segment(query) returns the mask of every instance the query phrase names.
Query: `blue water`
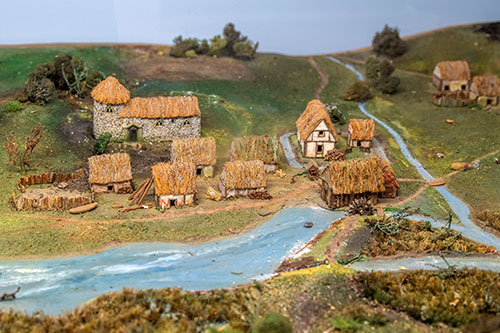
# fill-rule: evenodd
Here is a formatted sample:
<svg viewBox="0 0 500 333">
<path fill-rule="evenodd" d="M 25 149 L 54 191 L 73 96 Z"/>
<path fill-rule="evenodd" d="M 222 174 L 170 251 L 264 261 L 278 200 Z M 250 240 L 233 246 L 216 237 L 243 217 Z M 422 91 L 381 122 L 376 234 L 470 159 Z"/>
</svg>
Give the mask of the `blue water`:
<svg viewBox="0 0 500 333">
<path fill-rule="evenodd" d="M 269 221 L 246 233 L 216 242 L 210 242 L 197 245 L 162 243 L 141 243 L 113 248 L 93 255 L 43 260 L 0 261 L 0 293 L 12 291 L 13 286 L 22 286 L 19 298 L 11 302 L 0 302 L 0 309 L 7 309 L 11 308 L 31 313 L 38 310 L 53 314 L 72 309 L 95 296 L 124 288 L 147 289 L 154 288 L 179 287 L 189 290 L 199 290 L 228 287 L 269 277 L 285 257 L 296 252 L 318 233 L 324 230 L 335 220 L 344 216 L 344 213 L 309 207 L 296 207 L 282 210 Z M 303 227 L 304 221 L 314 221 L 314 226 L 309 229 Z"/>
<path fill-rule="evenodd" d="M 284 153 L 290 166 L 293 168 L 300 169 L 305 167 L 297 160 L 292 148 L 290 141 L 290 137 L 294 134 L 295 134 L 293 131 L 292 133 L 288 133 L 281 136 L 280 140 L 283 150 Z"/>
</svg>

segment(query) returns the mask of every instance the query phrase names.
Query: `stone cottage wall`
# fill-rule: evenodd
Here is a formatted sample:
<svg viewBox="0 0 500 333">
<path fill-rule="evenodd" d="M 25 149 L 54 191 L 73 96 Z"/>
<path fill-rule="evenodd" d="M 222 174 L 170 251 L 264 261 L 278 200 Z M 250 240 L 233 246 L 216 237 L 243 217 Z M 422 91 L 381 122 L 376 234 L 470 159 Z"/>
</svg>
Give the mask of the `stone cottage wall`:
<svg viewBox="0 0 500 333">
<path fill-rule="evenodd" d="M 122 120 L 117 117 L 123 109 L 124 104 L 114 105 L 110 105 L 96 101 L 94 101 L 93 124 L 93 134 L 96 139 L 102 134 L 107 132 L 111 134 L 112 138 L 118 138 L 122 136 Z"/>
</svg>

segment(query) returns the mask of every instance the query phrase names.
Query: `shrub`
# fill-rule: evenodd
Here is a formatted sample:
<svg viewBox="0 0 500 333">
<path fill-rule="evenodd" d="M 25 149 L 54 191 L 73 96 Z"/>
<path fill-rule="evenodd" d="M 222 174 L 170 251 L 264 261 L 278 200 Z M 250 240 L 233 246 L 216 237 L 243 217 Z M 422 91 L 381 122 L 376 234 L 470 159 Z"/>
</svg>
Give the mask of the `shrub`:
<svg viewBox="0 0 500 333">
<path fill-rule="evenodd" d="M 188 58 L 196 58 L 197 55 L 195 51 L 193 50 L 188 50 L 187 52 L 186 50 L 185 56 Z"/>
<path fill-rule="evenodd" d="M 62 90 L 68 90 L 71 88 L 67 85 L 66 81 L 73 82 L 74 78 L 72 60 L 73 57 L 69 54 L 60 53 L 56 56 L 53 63 L 55 70 L 55 75 L 53 79 L 56 88 Z M 63 70 L 66 74 L 67 80 L 65 78 L 63 74 Z"/>
<path fill-rule="evenodd" d="M 286 317 L 278 313 L 266 313 L 262 318 L 258 319 L 252 327 L 251 332 L 254 333 L 292 333 L 292 326 L 290 320 Z"/>
<path fill-rule="evenodd" d="M 191 38 L 183 39 L 182 36 L 178 36 L 172 41 L 174 41 L 174 45 L 171 49 L 170 51 L 170 55 L 176 57 L 184 57 L 186 56 L 186 52 L 191 50 L 195 51 L 199 47 L 199 43 L 197 39 L 195 38 Z"/>
<path fill-rule="evenodd" d="M 224 50 L 227 44 L 227 40 L 219 35 L 215 35 L 211 40 L 211 41 L 208 53 L 209 56 L 216 56 L 216 57 L 221 55 L 222 50 Z"/>
<path fill-rule="evenodd" d="M 343 99 L 350 101 L 364 102 L 372 98 L 372 96 L 370 90 L 370 85 L 366 82 L 361 81 L 357 81 L 349 86 L 347 90 L 343 96 Z"/>
<path fill-rule="evenodd" d="M 373 39 L 372 44 L 374 52 L 378 55 L 384 55 L 392 58 L 397 57 L 403 54 L 407 51 L 407 44 L 400 37 L 398 28 L 392 28 L 385 24 L 383 31 L 376 33 Z"/>
<path fill-rule="evenodd" d="M 98 138 L 95 144 L 93 149 L 93 153 L 96 155 L 100 155 L 105 153 L 108 144 L 109 144 L 111 137 L 112 136 L 108 133 L 102 133 Z"/>
<path fill-rule="evenodd" d="M 247 40 L 248 41 L 235 43 L 233 46 L 234 56 L 240 58 L 248 60 L 254 58 L 259 43 L 254 44 L 253 46 L 252 42 Z"/>
<path fill-rule="evenodd" d="M 90 91 L 105 78 L 105 74 L 100 71 L 94 70 L 92 71 L 90 71 L 85 81 L 85 85 L 87 90 Z"/>
<path fill-rule="evenodd" d="M 19 101 L 15 100 L 10 100 L 12 101 L 7 101 L 4 105 L 6 113 L 7 112 L 16 112 L 20 110 L 21 109 L 21 105 Z"/>
<path fill-rule="evenodd" d="M 251 59 L 254 57 L 257 47 L 258 47 L 258 43 L 255 44 L 249 40 L 247 36 L 242 35 L 241 32 L 235 29 L 235 25 L 232 23 L 227 23 L 223 30 L 223 37 L 228 42 L 222 53 L 225 55 L 246 59 Z"/>
<path fill-rule="evenodd" d="M 54 83 L 47 78 L 43 78 L 39 80 L 29 80 L 26 87 L 26 92 L 28 96 L 28 100 L 38 105 L 43 105 L 47 103 L 51 100 L 54 93 L 55 89 Z"/>
<path fill-rule="evenodd" d="M 400 79 L 396 77 L 391 77 L 392 73 L 394 72 L 395 68 L 393 64 L 386 60 L 381 60 L 374 57 L 370 57 L 364 64 L 364 69 L 365 75 L 372 86 L 378 89 L 384 93 L 390 94 L 396 91 L 396 89 L 400 83 Z"/>
<path fill-rule="evenodd" d="M 206 54 L 207 54 L 209 50 L 209 46 L 210 48 L 208 41 L 205 39 L 204 38 L 198 46 L 196 50 L 196 54 L 201 54 L 199 55 Z"/>
<path fill-rule="evenodd" d="M 495 211 L 483 210 L 477 214 L 477 218 L 480 220 L 487 222 L 490 226 L 500 231 L 500 211 Z"/>
<path fill-rule="evenodd" d="M 331 121 L 334 123 L 338 123 L 338 124 L 342 125 L 346 123 L 346 119 L 344 115 L 337 104 L 333 103 L 329 103 L 325 105 L 329 113 Z"/>
</svg>

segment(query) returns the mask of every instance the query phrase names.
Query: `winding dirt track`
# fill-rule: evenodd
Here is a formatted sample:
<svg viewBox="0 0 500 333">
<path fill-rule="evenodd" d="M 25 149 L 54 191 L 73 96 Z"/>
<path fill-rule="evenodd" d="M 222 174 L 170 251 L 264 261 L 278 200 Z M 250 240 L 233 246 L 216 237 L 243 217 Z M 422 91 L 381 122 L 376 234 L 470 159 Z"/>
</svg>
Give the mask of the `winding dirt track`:
<svg viewBox="0 0 500 333">
<path fill-rule="evenodd" d="M 329 76 L 316 62 L 312 56 L 310 56 L 309 58 L 308 56 L 308 61 L 316 70 L 320 76 L 321 78 L 320 84 L 319 84 L 314 93 L 314 97 L 319 100 L 321 99 L 320 93 L 321 95 L 321 93 L 327 85 L 329 81 Z"/>
</svg>

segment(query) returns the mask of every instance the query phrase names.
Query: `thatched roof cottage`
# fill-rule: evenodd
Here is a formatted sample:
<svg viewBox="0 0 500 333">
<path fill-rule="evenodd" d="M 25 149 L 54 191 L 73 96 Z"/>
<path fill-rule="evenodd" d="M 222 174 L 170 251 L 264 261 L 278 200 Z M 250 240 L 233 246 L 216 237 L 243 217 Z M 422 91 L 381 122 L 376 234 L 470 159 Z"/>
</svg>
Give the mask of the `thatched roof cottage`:
<svg viewBox="0 0 500 333">
<path fill-rule="evenodd" d="M 203 138 L 191 138 L 185 139 L 175 138 L 172 143 L 172 152 L 171 150 L 172 160 L 177 162 L 192 163 L 196 166 L 196 174 L 206 177 L 214 177 L 214 170 L 216 162 L 216 142 L 214 138 L 210 137 L 205 137 Z"/>
<path fill-rule="evenodd" d="M 475 76 L 472 81 L 469 95 L 470 99 L 476 102 L 484 107 L 487 106 L 493 106 L 498 104 L 498 98 L 500 94 L 500 85 L 499 78 L 495 75 L 484 75 L 482 76 Z"/>
<path fill-rule="evenodd" d="M 432 80 L 434 85 L 439 91 L 446 92 L 454 92 L 467 91 L 469 87 L 469 83 L 471 76 L 468 62 L 461 60 L 459 61 L 443 61 L 438 63 L 435 67 L 433 73 Z"/>
<path fill-rule="evenodd" d="M 201 132 L 201 115 L 198 104 L 198 100 L 196 96 L 156 97 L 138 97 L 130 99 L 130 92 L 115 78 L 110 76 L 98 84 L 92 91 L 92 96 L 94 100 L 93 123 L 93 133 L 96 138 L 105 133 L 109 133 L 113 140 L 139 141 L 143 140 L 158 141 L 167 141 L 177 137 L 184 138 L 190 138 L 199 137 Z"/>
<path fill-rule="evenodd" d="M 116 153 L 114 154 L 105 154 L 92 156 L 88 159 L 89 169 L 89 182 L 91 186 L 91 190 L 95 193 L 105 193 L 109 192 L 122 193 L 128 193 L 132 191 L 131 181 L 132 179 L 132 172 L 129 153 Z"/>
<path fill-rule="evenodd" d="M 311 100 L 308 104 L 305 110 L 298 119 L 296 123 L 298 138 L 301 148 L 303 156 L 310 158 L 324 157 L 328 151 L 334 149 L 338 138 L 326 107 L 320 100 Z"/>
<path fill-rule="evenodd" d="M 196 169 L 194 164 L 182 162 L 168 162 L 166 163 L 158 163 L 152 167 L 152 172 L 154 183 L 154 191 L 156 203 L 159 206 L 167 209 L 173 206 L 177 208 L 186 205 L 194 205 L 196 192 L 195 182 L 196 178 Z"/>
<path fill-rule="evenodd" d="M 359 146 L 361 150 L 367 151 L 369 152 L 372 146 L 372 142 L 374 134 L 375 123 L 373 119 L 350 119 L 348 125 L 348 147 L 350 148 Z"/>
<path fill-rule="evenodd" d="M 363 197 L 372 201 L 373 205 L 377 203 L 379 194 L 385 192 L 384 180 L 384 176 L 381 164 L 381 159 L 378 157 L 371 157 L 371 158 L 336 161 L 330 161 L 328 173 L 326 171 L 322 180 L 321 196 L 330 208 L 337 208 L 349 205 L 354 199 Z"/>
<path fill-rule="evenodd" d="M 232 161 L 239 160 L 247 161 L 260 160 L 264 162 L 264 168 L 266 172 L 273 172 L 278 169 L 279 153 L 279 142 L 277 138 L 265 136 L 252 136 L 248 137 L 238 138 L 233 139 L 231 146 L 230 155 Z"/>
<path fill-rule="evenodd" d="M 247 196 L 252 193 L 266 190 L 266 175 L 264 169 L 264 163 L 258 159 L 254 161 L 233 161 L 225 163 L 219 180 L 219 188 L 223 196 L 227 198 L 245 196 Z"/>
</svg>

